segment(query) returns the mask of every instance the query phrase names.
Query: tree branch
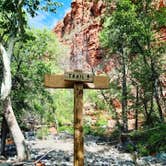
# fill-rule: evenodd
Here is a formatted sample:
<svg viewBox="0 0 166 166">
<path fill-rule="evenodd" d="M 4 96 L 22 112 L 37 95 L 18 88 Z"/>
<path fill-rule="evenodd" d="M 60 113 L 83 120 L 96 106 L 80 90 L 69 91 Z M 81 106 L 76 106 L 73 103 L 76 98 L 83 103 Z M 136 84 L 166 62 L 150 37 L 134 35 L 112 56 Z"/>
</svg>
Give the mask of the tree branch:
<svg viewBox="0 0 166 166">
<path fill-rule="evenodd" d="M 9 96 L 11 89 L 12 84 L 11 77 L 10 62 L 11 55 L 9 55 L 7 51 L 6 51 L 4 47 L 0 42 L 0 54 L 2 55 L 3 69 L 3 78 L 1 86 L 1 99 L 4 100 Z"/>
<path fill-rule="evenodd" d="M 13 52 L 13 50 L 15 43 L 18 39 L 14 39 L 14 37 L 11 37 L 11 38 L 8 45 L 7 55 L 9 56 L 9 59 L 11 59 L 11 56 Z"/>
<path fill-rule="evenodd" d="M 17 6 L 18 10 L 18 14 L 19 20 L 18 22 L 21 34 L 24 33 L 24 29 L 23 16 L 22 5 L 23 7 L 24 0 L 19 0 L 19 2 Z"/>
</svg>

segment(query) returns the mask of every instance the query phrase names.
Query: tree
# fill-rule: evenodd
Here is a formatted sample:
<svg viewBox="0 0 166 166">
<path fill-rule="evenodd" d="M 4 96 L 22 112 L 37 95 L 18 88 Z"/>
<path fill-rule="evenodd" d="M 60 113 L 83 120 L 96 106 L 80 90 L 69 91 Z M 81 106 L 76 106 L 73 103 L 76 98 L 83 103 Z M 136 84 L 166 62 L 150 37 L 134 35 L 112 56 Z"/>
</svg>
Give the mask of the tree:
<svg viewBox="0 0 166 166">
<path fill-rule="evenodd" d="M 25 125 L 21 118 L 23 114 L 29 111 L 31 114 L 43 116 L 44 120 L 46 118 L 45 115 L 55 110 L 54 102 L 52 98 L 54 97 L 49 91 L 44 88 L 44 75 L 47 73 L 63 72 L 60 65 L 62 57 L 67 51 L 66 47 L 64 47 L 59 43 L 57 38 L 56 38 L 54 33 L 48 30 L 44 29 L 45 30 L 27 30 L 27 34 L 30 36 L 25 43 L 19 42 L 15 45 L 15 49 L 13 54 L 12 67 L 12 78 L 13 82 L 12 91 L 11 95 L 13 103 L 13 107 L 18 118 L 19 124 Z"/>
<path fill-rule="evenodd" d="M 108 12 L 105 21 L 103 30 L 100 36 L 102 44 L 108 51 L 108 56 L 115 56 L 116 53 L 121 68 L 120 72 L 122 75 L 122 110 L 123 124 L 125 128 L 127 128 L 126 124 L 127 116 L 127 103 L 129 96 L 129 91 L 127 91 L 127 87 L 132 86 L 137 92 L 139 89 L 139 94 L 135 95 L 135 100 L 132 102 L 135 103 L 136 115 L 138 112 L 137 108 L 144 109 L 145 121 L 149 124 L 153 123 L 152 119 L 157 109 L 160 121 L 164 120 L 162 111 L 161 98 L 159 92 L 159 88 L 160 76 L 163 72 L 163 65 L 161 62 L 162 58 L 165 53 L 165 42 L 161 42 L 160 38 L 161 34 L 160 31 L 161 27 L 166 26 L 166 21 L 165 16 L 166 10 L 165 8 L 157 9 L 154 5 L 152 0 L 147 1 L 143 0 L 139 1 L 123 0 L 121 1 L 115 0 L 116 6 L 115 11 Z M 135 116 L 137 119 L 138 115 Z"/>
<path fill-rule="evenodd" d="M 166 12 L 166 8 L 162 8 L 158 9 L 153 5 L 153 1 L 145 1 L 135 1 L 135 5 L 137 6 L 137 17 L 139 20 L 142 28 L 139 28 L 139 31 L 137 32 L 138 36 L 132 39 L 133 44 L 132 45 L 133 49 L 137 49 L 136 53 L 137 57 L 132 60 L 131 69 L 132 76 L 139 85 L 141 89 L 140 94 L 144 109 L 146 121 L 147 124 L 153 124 L 153 117 L 156 113 L 156 109 L 158 112 L 158 119 L 162 122 L 164 121 L 163 112 L 162 108 L 164 108 L 161 104 L 161 98 L 159 94 L 159 87 L 160 77 L 163 73 L 164 66 L 161 62 L 162 58 L 165 53 L 165 42 L 160 40 L 162 39 L 156 36 L 162 36 L 160 29 L 166 25 L 166 21 L 165 16 Z"/>
<path fill-rule="evenodd" d="M 10 97 L 12 85 L 11 64 L 12 57 L 15 46 L 18 41 L 25 42 L 27 38 L 26 32 L 25 28 L 27 27 L 27 21 L 26 16 L 28 12 L 32 17 L 36 15 L 38 10 L 43 10 L 53 12 L 55 12 L 58 5 L 60 5 L 58 2 L 46 0 L 43 4 L 43 2 L 39 0 L 35 1 L 27 0 L 13 0 L 15 1 L 2 0 L 0 4 L 0 53 L 2 57 L 3 71 L 3 76 L 1 88 L 1 97 L 3 109 L 3 112 L 4 118 L 14 139 L 16 146 L 18 157 L 19 160 L 23 160 L 27 158 L 27 156 L 24 136 L 23 135 L 20 129 L 14 114 L 11 101 L 11 95 Z"/>
<path fill-rule="evenodd" d="M 136 9 L 135 7 L 130 0 L 123 0 L 121 1 L 117 1 L 116 8 L 116 10 L 107 17 L 106 17 L 103 30 L 102 31 L 100 36 L 103 47 L 107 48 L 108 49 L 109 47 L 109 56 L 113 54 L 116 54 L 120 65 L 121 81 L 122 91 L 121 98 L 122 110 L 123 130 L 125 133 L 128 129 L 127 116 L 127 87 L 127 71 L 128 59 L 131 52 L 130 46 L 131 42 L 131 38 L 127 37 L 132 35 L 136 30 L 136 29 L 139 24 L 139 23 L 136 18 Z"/>
</svg>

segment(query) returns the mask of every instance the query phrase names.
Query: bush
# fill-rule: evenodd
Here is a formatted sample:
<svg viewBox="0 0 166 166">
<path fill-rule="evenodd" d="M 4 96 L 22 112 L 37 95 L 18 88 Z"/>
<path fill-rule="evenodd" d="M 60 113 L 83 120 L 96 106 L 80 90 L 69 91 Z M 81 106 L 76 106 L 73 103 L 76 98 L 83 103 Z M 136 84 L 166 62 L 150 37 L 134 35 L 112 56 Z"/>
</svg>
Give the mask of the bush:
<svg viewBox="0 0 166 166">
<path fill-rule="evenodd" d="M 55 113 L 58 125 L 59 126 L 65 126 L 67 127 L 66 123 L 67 124 L 72 124 L 73 120 L 73 92 L 70 90 L 56 90 L 56 92 L 54 94 L 54 105 L 56 109 L 56 112 Z"/>
<path fill-rule="evenodd" d="M 91 126 L 87 124 L 85 124 L 84 127 L 84 133 L 85 135 L 89 135 L 93 133 L 93 130 Z"/>
<path fill-rule="evenodd" d="M 104 96 L 102 96 L 100 91 L 85 91 L 84 100 L 84 101 L 88 102 L 87 101 L 91 103 L 95 103 L 97 109 L 102 110 L 107 110 L 108 108 L 107 102 L 106 104 L 103 97 Z"/>
<path fill-rule="evenodd" d="M 138 152 L 140 156 L 145 156 L 149 155 L 150 152 L 145 145 L 141 144 L 138 144 L 137 146 Z"/>
<path fill-rule="evenodd" d="M 74 133 L 74 129 L 73 126 L 66 126 L 62 125 L 64 126 L 59 126 L 58 132 L 66 132 L 72 134 Z"/>
<path fill-rule="evenodd" d="M 142 156 L 151 154 L 153 153 L 166 152 L 166 143 L 165 145 L 166 139 L 166 124 L 164 123 L 159 125 L 154 128 L 143 131 L 137 131 L 130 133 L 130 136 L 133 142 L 135 142 L 138 153 Z"/>
<path fill-rule="evenodd" d="M 45 138 L 49 135 L 49 131 L 47 126 L 43 126 L 43 127 L 37 130 L 37 138 L 40 139 L 47 139 Z"/>
</svg>

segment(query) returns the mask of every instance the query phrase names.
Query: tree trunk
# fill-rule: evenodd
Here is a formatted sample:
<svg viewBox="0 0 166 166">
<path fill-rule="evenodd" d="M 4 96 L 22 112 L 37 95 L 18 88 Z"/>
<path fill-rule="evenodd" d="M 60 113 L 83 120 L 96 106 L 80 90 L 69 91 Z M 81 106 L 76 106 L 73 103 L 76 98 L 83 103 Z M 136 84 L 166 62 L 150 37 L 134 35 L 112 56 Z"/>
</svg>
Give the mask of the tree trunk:
<svg viewBox="0 0 166 166">
<path fill-rule="evenodd" d="M 139 99 L 138 94 L 139 94 L 138 90 L 139 90 L 137 85 L 136 90 L 136 102 L 135 106 L 136 104 L 135 113 L 135 130 L 138 130 L 138 105 Z"/>
<path fill-rule="evenodd" d="M 160 102 L 160 100 L 158 92 L 158 88 L 157 84 L 158 85 L 156 80 L 155 85 L 154 91 L 155 95 L 155 98 L 157 105 L 160 118 L 160 121 L 163 122 L 164 120 L 162 109 Z"/>
<path fill-rule="evenodd" d="M 6 120 L 7 124 L 12 135 L 15 143 L 18 156 L 18 159 L 21 161 L 27 159 L 28 156 L 26 155 L 28 154 L 26 150 L 25 140 L 23 135 L 20 129 L 14 114 L 11 103 L 9 96 L 8 99 L 7 97 L 3 103 L 4 116 Z"/>
<path fill-rule="evenodd" d="M 6 157 L 5 148 L 7 134 L 9 133 L 9 129 L 5 118 L 3 115 L 3 118 L 1 126 L 1 155 L 2 155 Z"/>
<path fill-rule="evenodd" d="M 163 92 L 163 88 L 160 80 L 158 80 L 159 92 L 160 92 L 159 96 L 160 94 L 162 101 L 163 105 L 162 103 L 163 107 L 163 111 L 166 112 L 166 98 L 164 96 Z"/>
<path fill-rule="evenodd" d="M 146 96 L 146 92 L 144 90 L 143 94 L 144 92 L 142 100 L 144 108 L 144 112 L 145 122 L 147 125 L 153 124 L 153 122 L 151 120 L 152 109 L 152 105 L 153 103 L 152 102 L 154 101 L 150 100 L 151 102 L 151 107 L 148 112 L 148 100 Z"/>
<path fill-rule="evenodd" d="M 29 153 L 26 153 L 27 151 L 24 137 L 20 129 L 13 111 L 10 98 L 10 94 L 12 85 L 11 76 L 11 69 L 10 65 L 11 61 L 11 57 L 13 50 L 15 41 L 14 41 L 12 37 L 9 43 L 8 51 L 7 52 L 1 43 L 0 44 L 0 54 L 2 55 L 3 69 L 3 78 L 1 88 L 1 98 L 3 106 L 3 112 L 6 122 L 13 137 L 16 147 L 18 156 L 18 160 L 22 161 L 23 160 L 27 159 L 28 156 L 26 155 Z"/>
<path fill-rule="evenodd" d="M 151 83 L 151 89 L 150 104 L 150 110 L 149 115 L 147 121 L 147 123 L 148 125 L 153 124 L 153 118 L 152 120 L 151 115 L 154 111 L 154 94 L 155 84 L 156 76 L 156 72 L 154 68 L 154 62 L 152 58 L 151 61 L 151 71 L 152 73 L 151 80 L 152 78 Z"/>
<path fill-rule="evenodd" d="M 149 112 L 147 112 L 146 124 L 149 125 L 153 126 L 154 123 L 152 118 L 152 114 L 154 111 L 154 97 L 153 99 L 154 93 L 152 89 L 152 94 L 150 100 L 150 107 Z"/>
<path fill-rule="evenodd" d="M 74 83 L 74 166 L 84 166 L 84 144 L 83 127 L 83 83 Z"/>
<path fill-rule="evenodd" d="M 113 99 L 110 97 L 109 101 L 106 96 L 103 91 L 104 90 L 100 90 L 101 94 L 103 97 L 109 108 L 110 111 L 111 107 L 113 108 L 113 112 L 115 116 L 116 120 L 116 123 L 118 127 L 119 130 L 121 126 L 119 120 L 118 114 L 116 110 L 116 108 L 113 103 Z"/>
<path fill-rule="evenodd" d="M 126 62 L 124 53 L 122 53 L 122 102 L 121 100 L 122 104 L 122 114 L 123 128 L 123 132 L 127 132 L 128 130 L 128 126 L 127 111 L 127 85 L 126 80 L 127 82 L 126 77 Z"/>
<path fill-rule="evenodd" d="M 142 99 L 144 110 L 144 115 L 146 119 L 148 115 L 147 104 L 147 100 L 145 95 L 145 91 L 144 94 L 144 95 Z"/>
</svg>

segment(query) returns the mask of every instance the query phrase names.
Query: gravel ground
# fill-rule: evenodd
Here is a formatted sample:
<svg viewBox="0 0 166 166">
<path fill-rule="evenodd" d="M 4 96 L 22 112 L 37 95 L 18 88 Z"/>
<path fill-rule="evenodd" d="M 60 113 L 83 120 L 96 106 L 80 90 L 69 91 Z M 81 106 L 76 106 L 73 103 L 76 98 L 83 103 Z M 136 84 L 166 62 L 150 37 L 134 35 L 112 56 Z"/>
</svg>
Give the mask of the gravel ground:
<svg viewBox="0 0 166 166">
<path fill-rule="evenodd" d="M 159 154 L 155 157 L 150 156 L 139 158 L 137 158 L 134 162 L 133 160 L 135 155 L 127 153 L 121 152 L 123 151 L 118 150 L 117 146 L 110 145 L 109 143 L 102 140 L 99 141 L 99 137 L 87 136 L 85 139 L 84 147 L 85 151 L 85 166 L 136 166 L 134 165 L 141 166 L 166 166 L 166 153 Z M 29 136 L 27 136 L 27 142 L 30 148 L 31 154 L 31 161 L 23 163 L 17 163 L 17 165 L 28 166 L 34 166 L 36 162 L 37 163 L 39 162 L 43 163 L 43 166 L 72 166 L 73 164 L 73 137 L 70 135 L 66 133 L 61 133 L 60 135 L 56 136 L 50 136 L 45 140 L 39 140 L 35 138 L 32 134 L 29 134 Z M 11 162 L 11 161 L 15 159 L 15 157 L 10 157 L 6 163 L 6 164 Z M 9 151 L 14 153 L 14 147 L 9 147 Z M 16 164 L 2 165 L 1 163 L 0 166 L 7 166 L 11 165 L 16 166 Z"/>
</svg>

